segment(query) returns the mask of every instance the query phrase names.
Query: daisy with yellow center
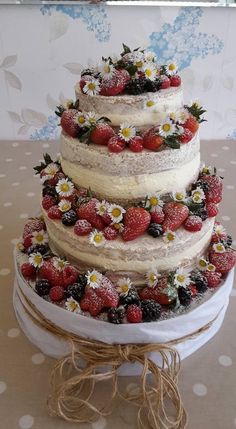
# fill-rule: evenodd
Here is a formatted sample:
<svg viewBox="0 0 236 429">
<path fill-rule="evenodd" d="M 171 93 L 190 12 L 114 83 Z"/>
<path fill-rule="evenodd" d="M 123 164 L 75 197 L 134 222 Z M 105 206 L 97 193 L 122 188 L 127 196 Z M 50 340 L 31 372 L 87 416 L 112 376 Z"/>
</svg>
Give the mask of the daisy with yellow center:
<svg viewBox="0 0 236 429">
<path fill-rule="evenodd" d="M 211 166 L 206 166 L 204 163 L 201 170 L 202 175 L 203 174 L 212 174 L 213 172 L 213 167 Z"/>
<path fill-rule="evenodd" d="M 115 223 L 114 222 L 113 227 L 119 231 L 120 233 L 124 230 L 124 226 L 123 223 Z"/>
<path fill-rule="evenodd" d="M 86 118 L 86 124 L 92 125 L 96 124 L 98 118 L 96 114 L 94 113 L 96 112 L 88 112 L 88 114 L 87 112 L 85 116 Z"/>
<path fill-rule="evenodd" d="M 62 107 L 66 110 L 69 109 L 73 106 L 74 102 L 72 99 L 67 99 L 62 103 Z"/>
<path fill-rule="evenodd" d="M 20 240 L 16 245 L 17 249 L 20 251 L 24 251 L 24 249 L 25 249 L 23 244 Z"/>
<path fill-rule="evenodd" d="M 220 236 L 226 233 L 226 231 L 224 227 L 222 226 L 224 225 L 219 224 L 215 224 L 214 227 L 214 232 L 218 235 Z"/>
<path fill-rule="evenodd" d="M 69 265 L 69 262 L 64 260 L 60 258 L 54 258 L 53 261 L 53 266 L 59 271 L 63 271 L 64 268 Z"/>
<path fill-rule="evenodd" d="M 161 275 L 157 270 L 154 270 L 147 272 L 145 276 L 147 280 L 148 287 L 155 287 L 157 285 L 158 281 L 158 280 L 161 276 Z"/>
<path fill-rule="evenodd" d="M 39 230 L 41 231 L 36 231 L 32 232 L 32 244 L 39 244 L 43 245 L 47 243 L 48 243 L 48 237 L 47 233 L 43 230 Z"/>
<path fill-rule="evenodd" d="M 176 122 L 178 122 L 180 124 L 184 124 L 189 117 L 189 113 L 186 109 L 182 109 L 177 112 L 176 113 Z"/>
<path fill-rule="evenodd" d="M 135 127 L 127 123 L 124 123 L 120 125 L 120 129 L 118 134 L 124 141 L 129 142 L 134 136 L 135 138 L 136 132 Z"/>
<path fill-rule="evenodd" d="M 59 202 L 58 206 L 59 210 L 64 213 L 65 212 L 69 211 L 71 208 L 71 202 L 69 200 L 63 199 Z"/>
<path fill-rule="evenodd" d="M 90 81 L 87 81 L 83 88 L 83 92 L 87 94 L 88 95 L 93 96 L 99 94 L 100 90 L 100 85 L 99 80 L 95 79 L 91 79 Z"/>
<path fill-rule="evenodd" d="M 90 233 L 89 238 L 89 242 L 92 244 L 96 247 L 100 247 L 104 245 L 106 240 L 105 239 L 104 234 L 102 232 L 95 229 L 95 230 Z"/>
<path fill-rule="evenodd" d="M 208 264 L 207 267 L 207 271 L 214 272 L 215 272 L 216 268 L 215 265 L 211 264 Z"/>
<path fill-rule="evenodd" d="M 60 168 L 59 168 L 58 164 L 54 163 L 49 163 L 51 164 L 48 164 L 46 168 L 45 167 L 44 171 L 46 174 L 46 175 L 50 176 L 50 178 L 54 177 L 57 172 L 58 172 Z"/>
<path fill-rule="evenodd" d="M 176 236 L 175 232 L 174 232 L 170 230 L 166 230 L 166 231 L 163 235 L 163 241 L 167 243 L 168 244 L 173 243 L 175 241 L 176 237 Z"/>
<path fill-rule="evenodd" d="M 157 70 L 154 64 L 150 63 L 148 64 L 147 64 L 143 67 L 143 71 L 144 73 L 146 78 L 152 81 L 156 81 L 155 80 L 157 76 Z"/>
<path fill-rule="evenodd" d="M 157 58 L 155 54 L 154 53 L 150 51 L 146 51 L 145 53 L 144 51 L 144 60 L 149 63 L 152 62 L 157 62 Z"/>
<path fill-rule="evenodd" d="M 226 250 L 223 244 L 221 243 L 215 243 L 213 246 L 213 250 L 217 253 L 224 253 Z"/>
<path fill-rule="evenodd" d="M 42 266 L 43 262 L 43 256 L 38 252 L 34 253 L 33 253 L 29 255 L 29 263 L 35 267 L 36 268 L 40 268 Z"/>
<path fill-rule="evenodd" d="M 206 270 L 209 263 L 205 258 L 201 257 L 198 261 L 197 265 L 200 271 L 204 271 Z"/>
<path fill-rule="evenodd" d="M 169 65 L 168 63 L 166 67 L 167 71 L 168 76 L 169 75 L 173 75 L 177 73 L 178 69 L 176 64 L 174 63 L 169 63 Z"/>
<path fill-rule="evenodd" d="M 59 195 L 63 197 L 68 197 L 73 194 L 74 189 L 74 185 L 68 178 L 63 179 L 65 178 L 59 180 L 56 186 L 56 190 Z"/>
<path fill-rule="evenodd" d="M 176 132 L 176 127 L 168 117 L 161 125 L 160 123 L 159 130 L 159 134 L 164 137 L 167 137 L 171 135 Z"/>
<path fill-rule="evenodd" d="M 116 289 L 118 293 L 124 295 L 122 296 L 126 296 L 131 288 L 132 284 L 130 279 L 128 278 L 121 278 L 117 283 L 118 287 Z"/>
<path fill-rule="evenodd" d="M 104 200 L 101 202 L 97 202 L 95 207 L 96 211 L 97 214 L 101 216 L 105 215 L 107 212 L 108 207 L 108 203 Z"/>
<path fill-rule="evenodd" d="M 138 51 L 131 53 L 131 60 L 136 67 L 140 70 L 142 70 L 145 64 L 144 54 L 142 52 Z"/>
<path fill-rule="evenodd" d="M 157 102 L 152 99 L 149 99 L 144 101 L 144 106 L 143 106 L 145 110 L 154 111 L 155 111 L 155 110 L 157 106 Z"/>
<path fill-rule="evenodd" d="M 80 113 L 76 116 L 76 122 L 82 127 L 86 126 L 87 124 L 86 116 L 84 114 Z"/>
<path fill-rule="evenodd" d="M 65 306 L 67 310 L 77 314 L 81 313 L 81 309 L 79 303 L 71 297 L 67 299 L 65 303 Z"/>
<path fill-rule="evenodd" d="M 180 191 L 172 193 L 172 198 L 173 196 L 174 201 L 181 202 L 185 202 L 186 198 L 186 194 L 185 190 L 181 190 L 183 191 Z"/>
<path fill-rule="evenodd" d="M 177 113 L 172 111 L 168 113 L 168 116 L 172 121 L 176 122 L 177 120 Z"/>
<path fill-rule="evenodd" d="M 174 277 L 174 283 L 177 288 L 181 286 L 183 287 L 187 287 L 191 282 L 190 276 L 189 275 L 184 269 L 180 268 L 176 270 Z"/>
<path fill-rule="evenodd" d="M 87 285 L 92 288 L 95 289 L 99 287 L 102 279 L 102 274 L 95 270 L 91 270 L 93 271 L 88 271 L 86 275 L 87 281 Z"/>
<path fill-rule="evenodd" d="M 123 215 L 126 211 L 123 207 L 115 204 L 110 204 L 108 207 L 108 213 L 110 216 L 113 224 L 114 223 L 119 223 L 123 219 Z"/>
<path fill-rule="evenodd" d="M 191 196 L 192 199 L 194 203 L 200 203 L 205 199 L 205 195 L 204 192 L 201 187 L 197 187 L 196 189 L 192 191 Z"/>
<path fill-rule="evenodd" d="M 156 209 L 154 208 L 158 207 L 156 206 L 163 207 L 164 203 L 161 198 L 160 194 L 155 194 L 157 195 L 154 195 L 150 197 L 149 197 L 148 201 L 151 207 L 151 211 Z"/>
<path fill-rule="evenodd" d="M 107 61 L 102 61 L 101 65 L 99 67 L 99 71 L 101 75 L 103 78 L 108 80 L 113 77 L 113 76 L 115 72 L 115 67 Z"/>
</svg>

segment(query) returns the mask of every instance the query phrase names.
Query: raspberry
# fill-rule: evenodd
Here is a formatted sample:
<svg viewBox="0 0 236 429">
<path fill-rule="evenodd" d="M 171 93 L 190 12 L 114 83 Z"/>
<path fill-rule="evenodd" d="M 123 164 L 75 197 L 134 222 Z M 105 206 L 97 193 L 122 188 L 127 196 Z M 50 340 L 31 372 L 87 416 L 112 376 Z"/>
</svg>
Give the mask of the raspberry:
<svg viewBox="0 0 236 429">
<path fill-rule="evenodd" d="M 27 222 L 25 226 L 24 227 L 23 234 L 23 238 L 29 234 L 33 233 L 32 232 L 44 230 L 46 229 L 46 226 L 43 220 L 36 218 L 30 218 Z"/>
<path fill-rule="evenodd" d="M 111 226 L 106 226 L 108 227 L 105 227 L 103 231 L 104 235 L 104 236 L 106 239 L 107 240 L 113 240 L 117 238 L 118 234 L 118 230 Z"/>
<path fill-rule="evenodd" d="M 33 235 L 30 234 L 26 235 L 23 241 L 23 245 L 25 249 L 27 249 L 31 247 L 32 245 L 32 236 Z"/>
<path fill-rule="evenodd" d="M 108 124 L 104 123 L 98 123 L 94 129 L 92 131 L 90 135 L 90 138 L 93 143 L 99 145 L 107 145 L 108 142 L 111 137 L 115 134 L 113 129 Z"/>
<path fill-rule="evenodd" d="M 36 274 L 36 268 L 32 265 L 29 263 L 23 263 L 21 266 L 21 272 L 24 277 L 29 278 L 34 278 Z"/>
<path fill-rule="evenodd" d="M 207 216 L 210 217 L 215 217 L 218 213 L 218 209 L 217 205 L 216 205 L 213 203 L 207 203 L 206 206 Z"/>
<path fill-rule="evenodd" d="M 141 152 L 143 149 L 143 138 L 139 136 L 136 136 L 130 140 L 129 145 L 129 149 L 134 152 Z"/>
<path fill-rule="evenodd" d="M 151 221 L 155 223 L 160 224 L 164 221 L 164 217 L 165 217 L 163 210 L 160 206 L 158 206 L 150 212 L 151 216 Z"/>
<path fill-rule="evenodd" d="M 186 129 L 185 129 L 183 133 L 184 134 L 181 134 L 179 138 L 181 143 L 184 144 L 185 144 L 192 140 L 193 136 L 193 134 L 190 130 Z"/>
<path fill-rule="evenodd" d="M 78 271 L 74 267 L 70 265 L 66 265 L 63 270 L 62 273 L 63 281 L 63 285 L 65 289 L 67 286 L 76 282 L 78 277 Z"/>
<path fill-rule="evenodd" d="M 207 280 L 209 289 L 210 288 L 214 288 L 218 286 L 220 284 L 221 280 L 221 273 L 214 271 L 216 272 L 210 271 L 205 271 L 203 275 Z"/>
<path fill-rule="evenodd" d="M 42 204 L 43 208 L 47 211 L 53 206 L 57 203 L 56 202 L 55 198 L 49 195 L 45 195 L 47 196 L 44 196 L 42 200 Z"/>
<path fill-rule="evenodd" d="M 126 312 L 127 320 L 131 323 L 138 323 L 142 321 L 142 311 L 140 307 L 134 304 L 130 304 L 132 305 L 129 305 Z"/>
<path fill-rule="evenodd" d="M 181 84 L 181 77 L 178 75 L 174 75 L 170 77 L 170 86 L 175 87 L 179 87 Z"/>
<path fill-rule="evenodd" d="M 199 124 L 195 117 L 191 116 L 185 121 L 185 123 L 183 125 L 184 128 L 189 130 L 190 131 L 194 134 L 196 133 L 199 127 Z"/>
<path fill-rule="evenodd" d="M 87 220 L 83 219 L 78 219 L 80 220 L 77 220 L 74 227 L 74 231 L 76 235 L 81 236 L 85 236 L 89 234 L 92 230 L 92 226 Z"/>
<path fill-rule="evenodd" d="M 115 153 L 119 153 L 124 150 L 126 145 L 125 141 L 116 135 L 112 137 L 111 137 L 108 142 L 108 148 L 111 152 Z"/>
<path fill-rule="evenodd" d="M 52 301 L 55 302 L 61 301 L 64 297 L 64 289 L 60 286 L 54 286 L 50 289 L 49 294 L 49 296 Z"/>
<path fill-rule="evenodd" d="M 160 89 L 166 89 L 170 87 L 170 79 L 165 75 L 161 75 L 160 78 Z"/>
<path fill-rule="evenodd" d="M 201 218 L 198 216 L 192 215 L 188 217 L 183 226 L 184 226 L 185 229 L 192 232 L 196 232 L 201 230 L 202 228 L 203 223 Z"/>
<path fill-rule="evenodd" d="M 54 205 L 50 207 L 48 211 L 48 217 L 51 219 L 61 219 L 62 215 L 62 213 L 59 209 L 57 205 Z"/>
</svg>

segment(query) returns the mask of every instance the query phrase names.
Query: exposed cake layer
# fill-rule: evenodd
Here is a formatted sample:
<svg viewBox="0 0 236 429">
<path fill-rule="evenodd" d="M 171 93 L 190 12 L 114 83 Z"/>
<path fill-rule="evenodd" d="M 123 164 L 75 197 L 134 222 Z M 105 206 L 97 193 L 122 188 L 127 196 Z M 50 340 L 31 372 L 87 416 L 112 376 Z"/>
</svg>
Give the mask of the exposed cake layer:
<svg viewBox="0 0 236 429">
<path fill-rule="evenodd" d="M 93 111 L 100 116 L 105 116 L 109 118 L 114 126 L 118 126 L 125 121 L 136 126 L 142 126 L 160 123 L 166 116 L 166 113 L 170 111 L 175 111 L 183 105 L 183 92 L 181 87 L 165 89 L 159 91 L 155 93 L 146 93 L 139 95 L 128 95 L 106 96 L 96 95 L 92 96 L 81 93 L 79 82 L 75 87 L 76 98 L 79 99 L 79 106 L 82 111 L 87 112 Z M 156 113 L 150 109 L 145 109 L 145 103 L 151 99 L 157 104 Z"/>
<path fill-rule="evenodd" d="M 61 163 L 64 173 L 71 178 L 75 185 L 87 188 L 91 188 L 95 195 L 101 198 L 105 198 L 109 201 L 128 201 L 141 199 L 148 195 L 152 195 L 156 193 L 165 194 L 179 191 L 186 188 L 197 179 L 199 173 L 200 163 L 200 155 L 198 152 L 194 159 L 180 167 L 155 173 L 151 173 L 131 175 L 107 174 L 106 169 L 103 172 L 94 170 L 89 167 L 85 167 L 79 164 L 62 159 Z"/>
<path fill-rule="evenodd" d="M 161 271 L 171 270 L 179 266 L 192 266 L 198 256 L 204 252 L 210 241 L 214 223 L 214 218 L 206 219 L 200 232 L 191 233 L 180 227 L 176 232 L 176 237 L 174 242 L 166 244 L 162 238 L 155 239 L 146 234 L 131 242 L 124 242 L 121 238 L 111 241 L 106 241 L 103 247 L 97 247 L 89 243 L 88 237 L 77 236 L 74 232 L 72 227 L 66 227 L 59 221 L 52 220 L 47 217 L 47 213 L 43 210 L 43 212 L 52 248 L 60 255 L 65 257 L 70 261 L 76 264 L 82 271 L 88 269 L 95 267 L 103 271 L 124 272 L 128 272 L 135 276 L 139 273 L 144 275 L 148 271 L 155 268 Z"/>
</svg>

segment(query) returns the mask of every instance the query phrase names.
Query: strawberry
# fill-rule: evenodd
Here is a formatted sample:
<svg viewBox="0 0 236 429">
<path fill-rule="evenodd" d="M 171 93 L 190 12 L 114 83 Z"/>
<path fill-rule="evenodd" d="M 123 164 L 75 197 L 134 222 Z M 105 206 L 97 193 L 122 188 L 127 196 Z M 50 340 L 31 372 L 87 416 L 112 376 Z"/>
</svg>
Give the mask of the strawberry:
<svg viewBox="0 0 236 429">
<path fill-rule="evenodd" d="M 91 288 L 85 293 L 85 294 L 83 298 L 80 301 L 80 306 L 83 311 L 88 311 L 91 315 L 91 316 L 95 317 L 102 311 L 103 307 L 103 303 L 102 299 L 98 297 L 95 290 Z"/>
<path fill-rule="evenodd" d="M 56 186 L 57 182 L 62 179 L 66 177 L 65 176 L 64 173 L 60 172 L 58 172 L 54 175 L 55 176 L 47 181 L 47 185 L 52 186 Z"/>
<path fill-rule="evenodd" d="M 32 234 L 28 234 L 27 236 L 26 234 L 23 240 L 23 245 L 25 249 L 27 249 L 31 247 L 32 243 L 32 238 L 33 238 Z"/>
<path fill-rule="evenodd" d="M 103 79 L 101 83 L 100 95 L 107 96 L 115 96 L 123 92 L 127 84 L 130 79 L 130 76 L 128 72 L 124 69 L 120 69 L 115 71 L 114 75 L 109 79 Z"/>
<path fill-rule="evenodd" d="M 24 239 L 27 235 L 32 233 L 33 232 L 38 231 L 38 232 L 44 229 L 45 230 L 46 230 L 46 226 L 43 220 L 36 218 L 30 218 L 27 222 L 24 227 L 23 233 L 23 237 Z"/>
<path fill-rule="evenodd" d="M 147 229 L 149 225 L 151 220 L 151 216 L 150 213 L 143 208 L 137 207 L 132 207 L 128 208 L 125 214 L 124 221 L 124 229 L 122 233 L 122 237 L 124 241 L 129 241 L 133 240 L 143 234 Z"/>
<path fill-rule="evenodd" d="M 196 118 L 192 116 L 190 116 L 185 122 L 183 125 L 184 128 L 189 130 L 194 134 L 196 133 L 199 127 L 199 124 Z"/>
<path fill-rule="evenodd" d="M 214 232 L 213 233 L 211 237 L 211 242 L 214 243 L 218 243 L 220 241 L 227 241 L 227 233 L 225 232 L 219 233 L 221 234 Z"/>
<path fill-rule="evenodd" d="M 62 272 L 63 282 L 63 287 L 66 288 L 71 284 L 75 283 L 77 281 L 79 273 L 78 272 L 74 267 L 70 265 L 66 265 L 63 270 Z"/>
<path fill-rule="evenodd" d="M 216 266 L 216 271 L 222 274 L 225 274 L 233 268 L 236 262 L 236 252 L 232 249 L 226 249 L 225 252 L 221 253 L 216 252 L 212 250 L 209 254 L 209 259 L 212 264 Z"/>
<path fill-rule="evenodd" d="M 74 229 L 75 234 L 79 236 L 85 236 L 89 234 L 92 230 L 92 225 L 87 220 L 83 219 L 79 219 L 75 224 Z"/>
<path fill-rule="evenodd" d="M 181 77 L 178 75 L 174 75 L 170 77 L 170 86 L 173 87 L 179 87 L 181 84 Z"/>
<path fill-rule="evenodd" d="M 208 271 L 206 270 L 203 274 L 206 279 L 207 279 L 209 289 L 210 288 L 214 288 L 218 286 L 220 284 L 221 280 L 222 274 L 218 272 Z"/>
<path fill-rule="evenodd" d="M 57 205 L 54 205 L 50 207 L 48 211 L 48 217 L 51 219 L 61 219 L 62 215 L 62 213 L 58 207 Z"/>
<path fill-rule="evenodd" d="M 183 225 L 185 229 L 191 232 L 196 232 L 201 230 L 202 228 L 203 223 L 201 218 L 198 216 L 192 215 L 188 217 L 184 223 L 184 225 Z"/>
<path fill-rule="evenodd" d="M 90 135 L 90 138 L 93 143 L 99 145 L 107 145 L 108 142 L 111 137 L 115 135 L 115 133 L 113 129 L 108 124 L 104 123 L 98 123 L 94 129 L 92 131 Z"/>
<path fill-rule="evenodd" d="M 190 130 L 186 128 L 186 130 L 185 128 L 183 134 L 181 134 L 179 138 L 181 143 L 184 144 L 185 144 L 192 140 L 193 136 L 193 134 Z"/>
<path fill-rule="evenodd" d="M 162 277 L 164 278 L 159 279 L 157 286 L 153 287 L 147 287 L 145 288 L 139 293 L 141 300 L 151 299 L 157 302 L 161 305 L 162 305 L 166 306 L 172 304 L 175 299 L 176 298 L 169 297 L 164 291 L 167 287 L 167 278 Z"/>
<path fill-rule="evenodd" d="M 165 75 L 161 75 L 159 79 L 160 79 L 161 84 L 160 85 L 160 89 L 166 89 L 170 87 L 170 79 Z"/>
<path fill-rule="evenodd" d="M 96 316 L 105 308 L 113 308 L 118 306 L 119 300 L 119 295 L 115 288 L 114 288 L 112 284 L 107 278 L 103 277 L 103 278 L 99 287 L 95 289 L 91 288 L 87 289 L 83 297 L 80 302 L 81 309 L 84 311 L 88 311 L 92 316 Z"/>
<path fill-rule="evenodd" d="M 163 209 L 165 216 L 164 222 L 163 222 L 162 226 L 164 230 L 164 231 L 169 230 L 174 231 L 182 225 L 187 218 L 189 214 L 189 210 L 187 206 L 181 203 L 177 202 L 169 202 L 164 205 Z"/>
<path fill-rule="evenodd" d="M 140 307 L 134 304 L 130 304 L 132 305 L 129 305 L 126 312 L 127 320 L 131 323 L 138 323 L 142 321 L 142 311 Z"/>
<path fill-rule="evenodd" d="M 42 199 L 42 204 L 43 208 L 47 211 L 53 206 L 57 203 L 56 202 L 55 198 L 49 195 L 45 195 Z"/>
<path fill-rule="evenodd" d="M 206 206 L 207 216 L 210 217 L 215 217 L 218 213 L 218 208 L 216 204 L 212 203 L 207 203 Z"/>
<path fill-rule="evenodd" d="M 80 83 L 79 81 L 81 91 L 83 92 L 83 89 L 87 82 L 91 81 L 93 78 L 93 76 L 89 75 L 83 75 L 80 80 Z"/>
<path fill-rule="evenodd" d="M 96 228 L 100 230 L 104 229 L 105 225 L 104 221 L 103 220 L 100 215 L 97 214 L 96 209 L 96 205 L 99 201 L 95 198 L 91 198 L 88 202 L 84 203 L 83 202 L 77 210 L 77 214 L 79 218 L 80 219 L 87 220 L 92 226 L 92 227 Z"/>
<path fill-rule="evenodd" d="M 55 302 L 61 301 L 64 297 L 64 289 L 60 286 L 55 286 L 51 288 L 49 292 L 49 296 L 52 301 Z"/>
<path fill-rule="evenodd" d="M 57 270 L 56 266 L 55 268 L 52 261 L 53 260 L 45 260 L 39 270 L 39 274 L 40 278 L 43 278 L 48 280 L 52 286 L 62 286 L 63 284 L 63 275 L 61 271 Z"/>
<path fill-rule="evenodd" d="M 213 203 L 218 204 L 222 199 L 222 195 L 223 185 L 222 180 L 219 176 L 213 175 L 203 175 L 200 180 L 203 182 L 207 183 L 207 184 L 209 188 L 206 192 L 205 190 L 206 202 L 209 203 Z"/>
<path fill-rule="evenodd" d="M 120 136 L 114 135 L 116 136 L 111 137 L 108 142 L 108 148 L 111 152 L 116 153 L 118 153 L 124 150 L 126 146 L 126 144 L 124 140 L 119 137 Z"/>
<path fill-rule="evenodd" d="M 106 226 L 103 231 L 104 235 L 104 236 L 106 239 L 107 240 L 113 240 L 117 238 L 118 234 L 118 230 L 112 226 Z"/>
<path fill-rule="evenodd" d="M 134 152 L 141 152 L 143 149 L 143 138 L 139 136 L 136 136 L 130 140 L 129 143 L 129 149 Z"/>
<path fill-rule="evenodd" d="M 35 277 L 36 273 L 36 268 L 31 264 L 27 262 L 28 263 L 23 263 L 21 266 L 21 271 L 22 275 L 26 278 L 28 278 L 30 279 Z"/>
<path fill-rule="evenodd" d="M 158 224 L 162 224 L 164 220 L 165 216 L 162 207 L 158 206 L 155 207 L 155 208 L 151 210 L 150 215 L 151 213 L 151 221 Z"/>
<path fill-rule="evenodd" d="M 78 122 L 76 122 L 76 118 L 78 114 L 78 111 L 75 109 L 70 109 L 64 111 L 61 117 L 61 122 L 60 124 L 64 132 L 69 135 L 69 136 L 74 138 L 78 136 L 78 133 L 80 129 L 80 126 Z"/>
<path fill-rule="evenodd" d="M 157 151 L 164 141 L 163 137 L 162 137 L 157 134 L 158 132 L 158 127 L 152 127 L 152 128 L 148 130 L 144 133 L 143 140 L 143 144 L 144 148 L 155 151 Z"/>
</svg>

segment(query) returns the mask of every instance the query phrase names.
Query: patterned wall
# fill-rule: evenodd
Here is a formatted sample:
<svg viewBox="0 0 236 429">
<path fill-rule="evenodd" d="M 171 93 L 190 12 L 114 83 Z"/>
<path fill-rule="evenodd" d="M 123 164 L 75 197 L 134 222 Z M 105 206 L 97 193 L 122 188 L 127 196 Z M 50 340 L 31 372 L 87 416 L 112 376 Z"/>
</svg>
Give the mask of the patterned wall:
<svg viewBox="0 0 236 429">
<path fill-rule="evenodd" d="M 0 118 L 1 124 L 0 139 L 55 139 L 58 135 L 57 117 L 53 114 L 55 106 L 66 98 L 72 98 L 74 93 L 73 89 L 82 67 L 97 62 L 103 55 L 120 53 L 122 41 L 133 47 L 141 46 L 151 48 L 163 63 L 173 58 L 178 64 L 184 83 L 186 102 L 198 98 L 208 110 L 207 121 L 202 127 L 201 136 L 206 139 L 229 138 L 236 139 L 235 73 L 236 65 L 235 43 L 236 35 L 235 21 L 236 17 L 236 9 L 220 8 L 178 7 L 146 7 L 142 6 L 130 7 L 112 7 L 100 5 L 83 6 L 46 5 L 42 6 L 0 6 Z"/>
</svg>

